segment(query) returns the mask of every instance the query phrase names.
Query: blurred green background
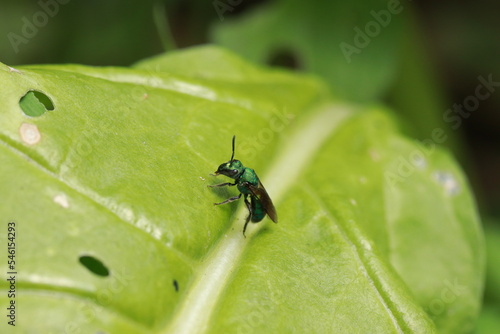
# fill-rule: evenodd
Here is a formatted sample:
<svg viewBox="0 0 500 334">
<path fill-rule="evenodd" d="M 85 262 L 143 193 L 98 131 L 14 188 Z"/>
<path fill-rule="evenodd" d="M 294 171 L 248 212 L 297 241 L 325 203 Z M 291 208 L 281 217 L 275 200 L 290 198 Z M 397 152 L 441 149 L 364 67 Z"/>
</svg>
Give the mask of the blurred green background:
<svg viewBox="0 0 500 334">
<path fill-rule="evenodd" d="M 483 0 L 474 2 L 462 1 L 389 1 L 369 0 L 344 1 L 256 0 L 175 1 L 131 0 L 86 1 L 68 0 L 3 0 L 0 7 L 0 61 L 10 66 L 41 63 L 76 63 L 101 66 L 128 66 L 140 60 L 174 48 L 182 48 L 205 43 L 215 43 L 230 48 L 251 61 L 313 73 L 321 77 L 330 85 L 333 95 L 352 103 L 384 102 L 393 107 L 405 132 L 419 141 L 429 140 L 434 129 L 442 129 L 448 138 L 443 144 L 451 149 L 467 173 L 475 192 L 486 233 L 488 256 L 488 269 L 483 311 L 476 333 L 498 333 L 500 328 L 500 117 L 500 45 L 498 41 L 500 4 Z M 492 82 L 490 89 L 485 98 L 478 98 L 477 89 L 485 80 Z M 449 109 L 465 104 L 461 114 Z"/>
</svg>

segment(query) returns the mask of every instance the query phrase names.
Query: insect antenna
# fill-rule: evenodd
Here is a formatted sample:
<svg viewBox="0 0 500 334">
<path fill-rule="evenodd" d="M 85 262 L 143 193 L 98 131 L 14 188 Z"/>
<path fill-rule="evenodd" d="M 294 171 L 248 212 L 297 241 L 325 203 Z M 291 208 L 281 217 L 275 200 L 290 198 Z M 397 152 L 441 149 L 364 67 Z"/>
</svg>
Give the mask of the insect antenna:
<svg viewBox="0 0 500 334">
<path fill-rule="evenodd" d="M 235 148 L 235 135 L 233 135 L 232 142 L 232 155 L 230 161 L 231 162 L 233 162 L 234 158 Z"/>
</svg>

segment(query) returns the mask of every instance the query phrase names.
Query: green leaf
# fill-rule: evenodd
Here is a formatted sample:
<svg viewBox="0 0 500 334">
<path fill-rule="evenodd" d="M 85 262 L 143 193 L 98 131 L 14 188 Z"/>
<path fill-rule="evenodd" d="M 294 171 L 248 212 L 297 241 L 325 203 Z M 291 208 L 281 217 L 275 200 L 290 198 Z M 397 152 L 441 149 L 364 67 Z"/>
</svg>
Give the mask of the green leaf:
<svg viewBox="0 0 500 334">
<path fill-rule="evenodd" d="M 436 73 L 433 69 L 426 49 L 422 31 L 417 22 L 416 14 L 412 11 L 412 15 L 406 15 L 402 27 L 402 32 L 405 37 L 402 41 L 399 69 L 398 74 L 393 83 L 388 95 L 389 104 L 396 109 L 399 117 L 404 121 L 403 126 L 406 134 L 425 142 L 431 140 L 433 131 L 439 131 L 444 132 L 443 139 L 439 144 L 451 150 L 457 159 L 464 158 L 465 150 L 460 142 L 460 133 L 454 124 L 445 116 L 447 111 L 453 105 L 447 99 Z"/>
<path fill-rule="evenodd" d="M 351 100 L 368 101 L 383 97 L 394 80 L 398 67 L 402 24 L 402 16 L 411 9 L 408 2 L 374 0 L 338 1 L 318 1 L 313 4 L 309 2 L 297 0 L 280 0 L 266 3 L 241 17 L 232 20 L 228 16 L 230 9 L 220 9 L 220 18 L 224 20 L 212 28 L 213 41 L 233 50 L 254 62 L 267 63 L 280 54 L 288 54 L 295 58 L 299 68 L 315 74 L 324 79 L 337 95 Z"/>
<path fill-rule="evenodd" d="M 498 222 L 498 219 L 487 218 L 485 223 L 486 247 L 487 260 L 486 263 L 486 281 L 484 295 L 484 304 L 478 322 L 476 333 L 481 334 L 497 333 L 500 328 L 500 320 L 498 317 L 498 313 L 500 309 L 500 271 L 497 264 L 500 262 L 500 230 Z"/>
<path fill-rule="evenodd" d="M 254 333 L 364 333 L 368 332 L 391 333 L 457 333 L 470 331 L 477 317 L 483 281 L 483 243 L 476 210 L 465 178 L 451 157 L 436 147 L 421 147 L 400 135 L 390 114 L 381 106 L 356 106 L 329 98 L 325 85 L 311 77 L 253 66 L 221 48 L 206 46 L 160 56 L 128 68 L 95 68 L 75 65 L 27 66 L 16 69 L 0 66 L 2 108 L 0 112 L 0 190 L 3 195 L 0 207 L 5 241 L 8 221 L 16 223 L 16 330 L 21 332 L 192 333 L 250 332 Z M 277 207 L 279 224 L 267 220 L 249 226 L 246 239 L 241 231 L 246 215 L 242 202 L 215 207 L 211 204 L 237 194 L 237 189 L 210 189 L 206 185 L 229 181 L 208 175 L 231 156 L 231 136 L 237 134 L 236 158 L 256 170 Z M 33 119 L 22 112 L 19 99 L 32 89 L 44 93 L 52 102 L 55 109 Z M 10 300 L 5 293 L 0 295 L 0 306 L 5 310 Z M 10 271 L 2 260 L 1 272 Z M 4 292 L 8 281 L 0 283 Z"/>
<path fill-rule="evenodd" d="M 495 302 L 500 308 L 500 269 L 498 265 L 500 262 L 500 230 L 498 220 L 491 219 L 485 227 L 486 233 L 486 247 L 488 256 L 487 257 L 487 268 L 485 292 L 487 301 Z"/>
<path fill-rule="evenodd" d="M 485 237 L 487 254 L 486 269 L 486 278 L 483 307 L 479 318 L 476 333 L 481 334 L 497 333 L 500 328 L 500 320 L 498 316 L 500 309 L 500 271 L 499 267 L 500 259 L 500 230 L 498 222 L 498 219 L 488 218 L 490 219 L 486 219 L 485 228 Z"/>
<path fill-rule="evenodd" d="M 494 334 L 499 332 L 500 326 L 500 320 L 498 316 L 500 309 L 498 305 L 493 306 L 491 305 L 485 305 L 478 321 L 478 325 L 475 333 L 482 334 Z"/>
</svg>

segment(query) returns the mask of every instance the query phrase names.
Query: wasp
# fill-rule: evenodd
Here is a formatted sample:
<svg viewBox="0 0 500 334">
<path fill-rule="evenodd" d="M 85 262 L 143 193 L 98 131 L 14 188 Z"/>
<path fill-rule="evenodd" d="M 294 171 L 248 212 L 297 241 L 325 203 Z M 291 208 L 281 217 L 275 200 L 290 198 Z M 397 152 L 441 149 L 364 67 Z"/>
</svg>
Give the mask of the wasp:
<svg viewBox="0 0 500 334">
<path fill-rule="evenodd" d="M 244 225 L 243 234 L 246 238 L 245 232 L 249 222 L 256 223 L 262 221 L 267 214 L 274 223 L 278 222 L 276 210 L 269 195 L 259 179 L 256 173 L 253 169 L 246 167 L 238 160 L 234 159 L 235 149 L 235 136 L 232 137 L 232 155 L 229 161 L 221 164 L 215 172 L 214 176 L 220 175 L 224 175 L 235 180 L 234 183 L 229 182 L 208 186 L 213 187 L 236 186 L 240 193 L 238 196 L 231 197 L 219 203 L 214 203 L 214 205 L 220 205 L 239 200 L 243 194 L 244 202 L 249 212 Z"/>
</svg>

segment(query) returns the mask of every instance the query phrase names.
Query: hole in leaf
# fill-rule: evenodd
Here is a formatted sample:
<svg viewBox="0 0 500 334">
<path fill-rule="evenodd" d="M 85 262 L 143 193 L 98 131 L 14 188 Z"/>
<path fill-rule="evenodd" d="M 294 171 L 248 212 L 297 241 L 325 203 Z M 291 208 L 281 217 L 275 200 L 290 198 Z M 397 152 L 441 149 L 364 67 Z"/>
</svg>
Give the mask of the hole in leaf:
<svg viewBox="0 0 500 334">
<path fill-rule="evenodd" d="M 295 52 L 290 49 L 282 48 L 272 53 L 268 60 L 268 64 L 274 66 L 294 69 L 298 69 L 300 66 L 298 58 Z"/>
<path fill-rule="evenodd" d="M 101 261 L 94 257 L 85 255 L 86 256 L 80 256 L 79 261 L 82 265 L 86 267 L 88 270 L 97 275 L 100 276 L 104 277 L 109 276 L 109 271 L 108 269 Z"/>
<path fill-rule="evenodd" d="M 48 96 L 41 92 L 32 90 L 28 92 L 20 99 L 19 104 L 25 115 L 33 117 L 37 117 L 43 115 L 46 111 L 50 110 L 54 110 L 54 106 L 52 102 Z"/>
</svg>

